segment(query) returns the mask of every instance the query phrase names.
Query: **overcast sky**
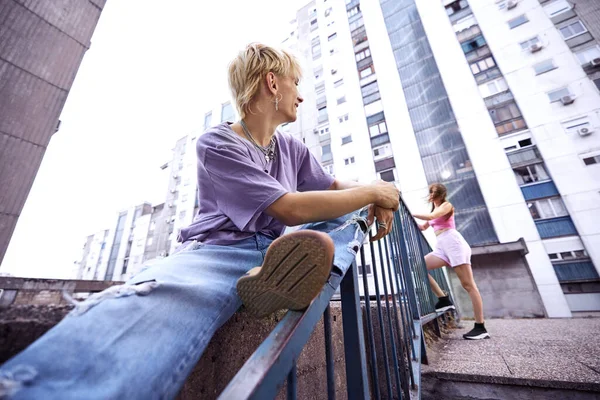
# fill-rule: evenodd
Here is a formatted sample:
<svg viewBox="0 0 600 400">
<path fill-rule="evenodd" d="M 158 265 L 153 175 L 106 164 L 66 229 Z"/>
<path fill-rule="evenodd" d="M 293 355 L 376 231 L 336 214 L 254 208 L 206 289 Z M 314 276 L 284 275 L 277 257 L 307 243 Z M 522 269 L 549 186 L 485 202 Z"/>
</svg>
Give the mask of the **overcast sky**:
<svg viewBox="0 0 600 400">
<path fill-rule="evenodd" d="M 62 122 L 60 131 L 52 138 L 16 228 L 0 271 L 18 276 L 56 278 L 72 278 L 73 264 L 81 250 L 86 236 L 109 227 L 119 210 L 147 201 L 160 202 L 164 200 L 167 178 L 158 167 L 169 159 L 175 140 L 202 127 L 204 113 L 227 96 L 226 75 L 227 64 L 244 45 L 253 40 L 278 45 L 289 31 L 289 21 L 295 17 L 296 10 L 307 4 L 308 0 L 229 0 L 213 1 L 183 0 L 108 0 L 92 39 L 92 44 L 84 58 L 60 118 Z"/>
</svg>

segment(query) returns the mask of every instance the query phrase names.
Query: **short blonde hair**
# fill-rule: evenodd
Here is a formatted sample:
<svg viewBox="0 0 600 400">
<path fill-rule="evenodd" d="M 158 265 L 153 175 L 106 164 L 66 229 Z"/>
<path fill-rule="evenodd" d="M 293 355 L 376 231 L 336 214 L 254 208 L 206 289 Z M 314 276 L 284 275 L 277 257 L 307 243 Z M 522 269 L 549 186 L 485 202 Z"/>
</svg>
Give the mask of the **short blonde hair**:
<svg viewBox="0 0 600 400">
<path fill-rule="evenodd" d="M 272 47 L 258 43 L 251 43 L 242 51 L 238 55 L 229 65 L 228 77 L 230 89 L 239 114 L 241 118 L 245 118 L 250 103 L 260 88 L 260 84 L 264 79 L 268 72 L 272 72 L 279 76 L 291 76 L 300 79 L 302 73 L 300 65 L 296 57 L 291 53 L 285 50 Z"/>
</svg>

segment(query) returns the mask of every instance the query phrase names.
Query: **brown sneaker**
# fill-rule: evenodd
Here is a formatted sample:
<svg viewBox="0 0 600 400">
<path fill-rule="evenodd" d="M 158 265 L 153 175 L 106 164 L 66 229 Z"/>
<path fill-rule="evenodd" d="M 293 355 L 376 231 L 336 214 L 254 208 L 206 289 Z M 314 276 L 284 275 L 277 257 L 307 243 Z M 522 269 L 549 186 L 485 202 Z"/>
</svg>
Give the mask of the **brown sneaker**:
<svg viewBox="0 0 600 400">
<path fill-rule="evenodd" d="M 283 236 L 275 240 L 268 249 L 262 267 L 255 267 L 237 281 L 237 291 L 243 303 L 248 310 L 259 317 L 266 316 L 280 309 L 302 310 L 308 307 L 312 301 L 321 291 L 330 276 L 335 248 L 330 236 L 321 232 L 306 230 L 301 230 Z"/>
</svg>

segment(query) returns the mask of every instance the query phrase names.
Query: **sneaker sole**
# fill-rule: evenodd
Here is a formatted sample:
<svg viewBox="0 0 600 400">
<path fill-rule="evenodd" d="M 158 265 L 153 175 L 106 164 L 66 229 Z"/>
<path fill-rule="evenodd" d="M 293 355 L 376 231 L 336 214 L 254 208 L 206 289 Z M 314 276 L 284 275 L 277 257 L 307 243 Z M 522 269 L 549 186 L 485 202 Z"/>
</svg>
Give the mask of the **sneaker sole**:
<svg viewBox="0 0 600 400">
<path fill-rule="evenodd" d="M 463 336 L 464 339 L 469 340 L 474 340 L 489 339 L 491 338 L 489 334 L 490 333 L 482 333 L 482 334 L 475 336 Z"/>
<path fill-rule="evenodd" d="M 452 306 L 447 306 L 437 309 L 436 308 L 436 312 L 444 312 L 448 310 L 455 310 L 455 306 L 451 305 Z"/>
<path fill-rule="evenodd" d="M 330 276 L 335 248 L 332 240 L 327 234 L 319 232 L 306 230 L 292 233 L 281 237 L 275 240 L 268 249 L 261 270 L 255 275 L 241 277 L 237 283 L 237 291 L 245 307 L 256 316 L 263 317 L 281 309 L 304 310 L 321 291 Z"/>
</svg>

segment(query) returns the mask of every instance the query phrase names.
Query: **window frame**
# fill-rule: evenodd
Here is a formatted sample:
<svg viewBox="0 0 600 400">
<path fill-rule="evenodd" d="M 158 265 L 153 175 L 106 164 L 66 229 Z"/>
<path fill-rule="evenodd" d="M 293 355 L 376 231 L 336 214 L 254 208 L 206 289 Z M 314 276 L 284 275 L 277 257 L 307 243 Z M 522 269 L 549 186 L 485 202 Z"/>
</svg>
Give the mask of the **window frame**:
<svg viewBox="0 0 600 400">
<path fill-rule="evenodd" d="M 576 19 L 578 20 L 573 21 L 570 23 L 559 28 L 558 29 L 564 41 L 565 40 L 566 41 L 589 32 L 587 28 L 580 19 Z M 568 28 L 576 24 L 579 23 L 583 29 L 583 31 L 567 37 L 565 37 L 562 30 L 566 28 Z"/>
<path fill-rule="evenodd" d="M 551 58 L 544 60 L 533 65 L 532 67 L 536 76 L 538 76 L 556 69 L 558 68 L 554 62 L 555 61 Z M 549 61 L 550 65 L 542 65 L 548 63 Z M 542 67 L 542 68 L 538 70 L 538 67 Z"/>
<path fill-rule="evenodd" d="M 526 14 L 522 14 L 518 16 L 507 21 L 508 26 L 511 30 L 516 28 L 524 24 L 529 22 L 529 19 Z"/>
</svg>

